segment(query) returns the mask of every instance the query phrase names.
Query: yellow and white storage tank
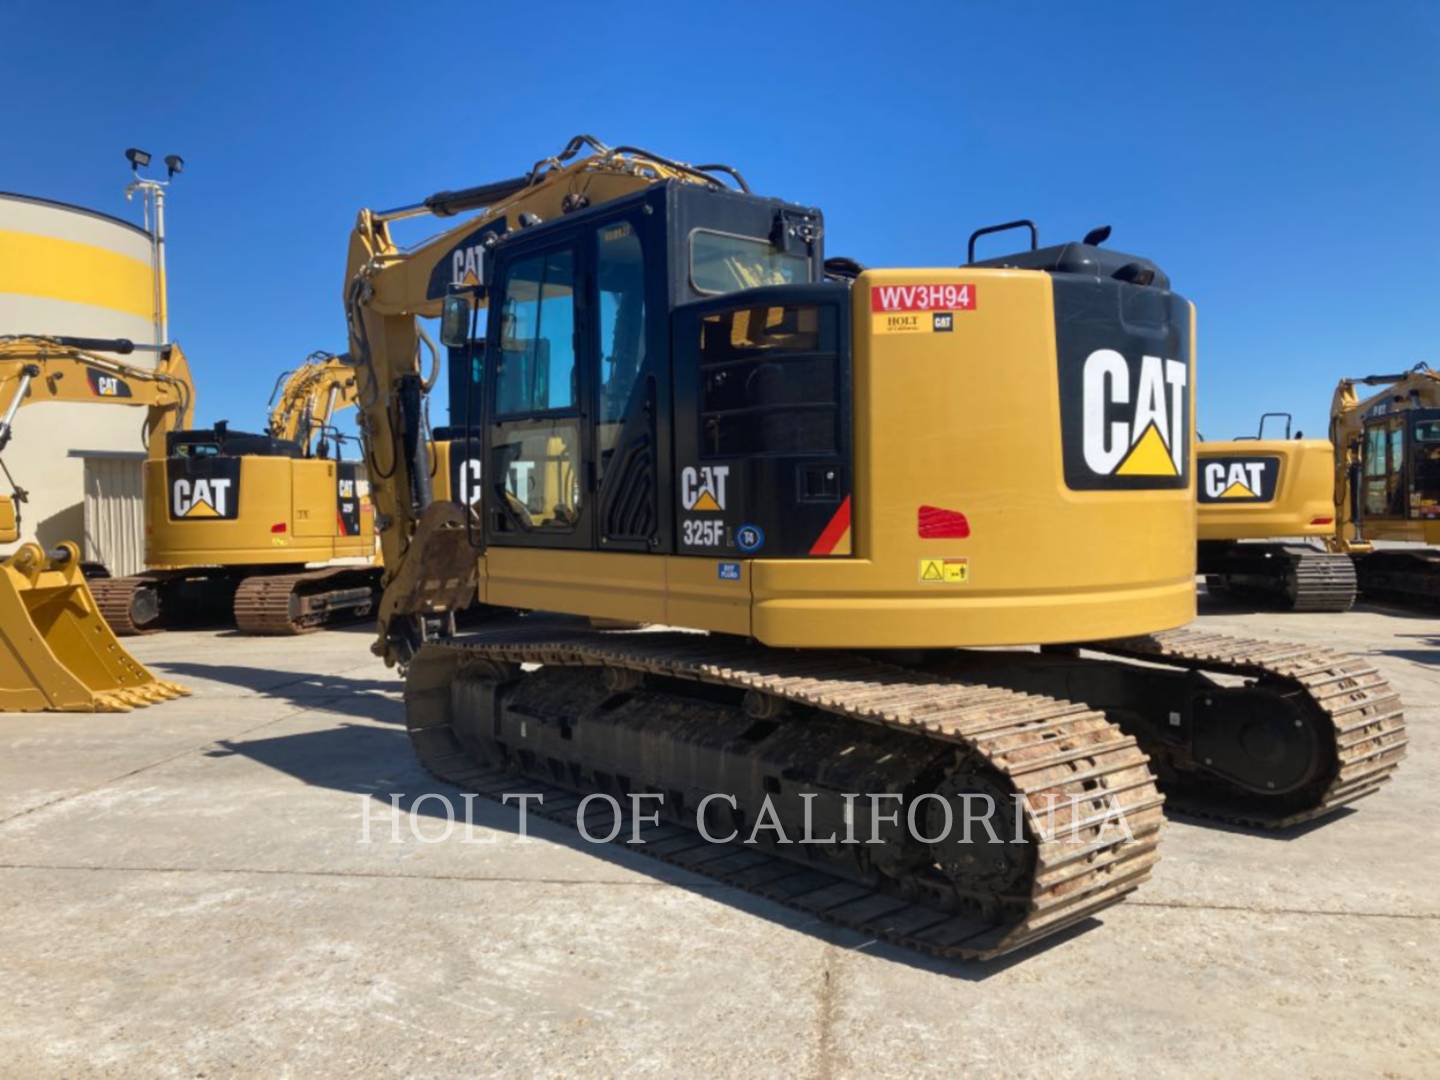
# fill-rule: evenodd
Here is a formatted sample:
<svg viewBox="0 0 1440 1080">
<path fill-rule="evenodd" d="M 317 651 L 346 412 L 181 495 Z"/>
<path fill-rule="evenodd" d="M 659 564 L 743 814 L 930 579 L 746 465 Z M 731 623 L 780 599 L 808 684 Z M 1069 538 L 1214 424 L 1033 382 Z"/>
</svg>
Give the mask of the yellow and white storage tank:
<svg viewBox="0 0 1440 1080">
<path fill-rule="evenodd" d="M 129 339 L 141 344 L 155 343 L 158 294 L 152 270 L 151 237 L 145 230 L 109 215 L 41 198 L 0 193 L 0 334 L 28 333 Z M 84 557 L 122 575 L 141 569 L 143 556 L 142 430 L 144 410 L 48 403 L 20 410 L 4 460 L 16 482 L 29 492 L 29 501 L 22 507 L 24 539 L 35 539 L 48 548 L 66 540 L 83 541 Z M 154 353 L 137 352 L 124 358 L 131 365 L 154 366 Z"/>
</svg>

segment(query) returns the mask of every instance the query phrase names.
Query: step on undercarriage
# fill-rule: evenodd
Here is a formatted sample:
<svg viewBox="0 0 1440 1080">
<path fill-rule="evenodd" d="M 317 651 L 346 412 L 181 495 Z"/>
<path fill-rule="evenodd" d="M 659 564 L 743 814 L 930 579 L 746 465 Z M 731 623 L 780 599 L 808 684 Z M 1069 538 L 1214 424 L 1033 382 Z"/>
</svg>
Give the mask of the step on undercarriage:
<svg viewBox="0 0 1440 1080">
<path fill-rule="evenodd" d="M 378 597 L 380 570 L 367 567 L 327 567 L 314 570 L 284 571 L 242 574 L 223 571 L 152 571 L 128 577 L 97 579 L 91 586 L 97 605 L 117 636 L 129 636 L 161 630 L 232 622 L 242 634 L 292 635 L 310 632 L 328 624 L 364 618 L 372 612 Z"/>
<path fill-rule="evenodd" d="M 1202 542 L 1198 569 L 1205 577 L 1208 591 L 1214 596 L 1263 607 L 1306 612 L 1333 612 L 1350 610 L 1357 595 L 1356 567 L 1349 555 L 1325 551 L 1305 543 L 1283 544 L 1240 542 Z"/>
</svg>

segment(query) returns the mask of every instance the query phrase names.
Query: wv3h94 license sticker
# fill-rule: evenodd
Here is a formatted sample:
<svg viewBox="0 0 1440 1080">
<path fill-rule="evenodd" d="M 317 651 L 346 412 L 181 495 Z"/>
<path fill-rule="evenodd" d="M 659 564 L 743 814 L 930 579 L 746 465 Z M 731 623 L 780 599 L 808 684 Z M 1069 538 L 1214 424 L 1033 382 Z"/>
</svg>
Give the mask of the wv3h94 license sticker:
<svg viewBox="0 0 1440 1080">
<path fill-rule="evenodd" d="M 872 332 L 877 333 L 944 333 L 953 331 L 956 314 L 976 310 L 976 286 L 972 283 L 944 283 L 937 284 L 893 285 L 875 286 L 871 288 Z"/>
</svg>

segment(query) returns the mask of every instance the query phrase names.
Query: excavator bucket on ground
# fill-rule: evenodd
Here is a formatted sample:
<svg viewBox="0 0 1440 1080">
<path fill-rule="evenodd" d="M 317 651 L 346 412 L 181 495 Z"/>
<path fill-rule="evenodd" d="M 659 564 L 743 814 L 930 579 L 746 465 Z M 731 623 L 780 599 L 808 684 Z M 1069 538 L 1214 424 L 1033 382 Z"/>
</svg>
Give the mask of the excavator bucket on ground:
<svg viewBox="0 0 1440 1080">
<path fill-rule="evenodd" d="M 122 647 L 99 611 L 81 572 L 78 546 L 68 542 L 47 553 L 36 543 L 23 544 L 13 555 L 0 561 L 0 712 L 47 711 L 120 712 L 188 695 L 189 689 L 157 678 Z"/>
</svg>

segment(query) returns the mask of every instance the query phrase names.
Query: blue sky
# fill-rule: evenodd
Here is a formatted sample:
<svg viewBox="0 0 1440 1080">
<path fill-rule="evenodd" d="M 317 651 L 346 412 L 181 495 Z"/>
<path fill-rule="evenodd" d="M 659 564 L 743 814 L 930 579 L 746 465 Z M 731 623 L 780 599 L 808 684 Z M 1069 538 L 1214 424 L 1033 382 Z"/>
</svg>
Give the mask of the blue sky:
<svg viewBox="0 0 1440 1080">
<path fill-rule="evenodd" d="M 1288 409 L 1307 432 L 1322 434 L 1335 379 L 1428 360 L 1440 367 L 1434 262 L 1440 223 L 1440 10 L 1431 4 L 816 3 L 663 4 L 143 3 L 51 5 L 0 0 L 5 145 L 0 187 L 139 218 L 123 200 L 126 145 L 183 155 L 188 163 L 169 200 L 172 331 L 198 370 L 200 419 L 259 425 L 274 376 L 314 349 L 345 347 L 340 294 L 347 234 L 357 208 L 398 206 L 434 191 L 515 175 L 580 131 L 689 160 L 734 162 L 758 190 L 824 208 L 829 250 L 873 265 L 920 266 L 961 263 L 967 234 L 978 225 L 1031 216 L 1047 242 L 1074 238 L 1100 222 L 1114 225 L 1113 246 L 1155 258 L 1199 308 L 1200 430 L 1212 438 L 1251 430 L 1261 410 Z"/>
</svg>

